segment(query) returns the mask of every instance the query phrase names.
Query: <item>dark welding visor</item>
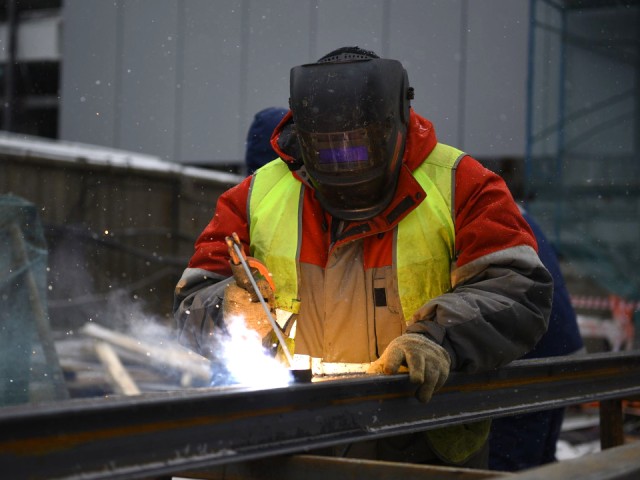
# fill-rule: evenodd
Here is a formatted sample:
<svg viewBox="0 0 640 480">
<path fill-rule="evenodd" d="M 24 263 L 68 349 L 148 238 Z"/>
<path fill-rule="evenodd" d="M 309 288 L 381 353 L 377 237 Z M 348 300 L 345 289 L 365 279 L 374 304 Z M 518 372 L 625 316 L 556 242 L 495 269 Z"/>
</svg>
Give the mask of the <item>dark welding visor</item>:
<svg viewBox="0 0 640 480">
<path fill-rule="evenodd" d="M 332 172 L 336 173 L 345 172 L 354 173 L 369 170 L 380 163 L 377 159 L 385 157 L 384 150 L 386 133 L 379 128 L 369 127 L 344 132 L 326 133 L 316 133 L 304 131 L 300 128 L 297 129 L 298 138 L 306 154 L 305 160 L 313 171 L 322 172 Z"/>
</svg>

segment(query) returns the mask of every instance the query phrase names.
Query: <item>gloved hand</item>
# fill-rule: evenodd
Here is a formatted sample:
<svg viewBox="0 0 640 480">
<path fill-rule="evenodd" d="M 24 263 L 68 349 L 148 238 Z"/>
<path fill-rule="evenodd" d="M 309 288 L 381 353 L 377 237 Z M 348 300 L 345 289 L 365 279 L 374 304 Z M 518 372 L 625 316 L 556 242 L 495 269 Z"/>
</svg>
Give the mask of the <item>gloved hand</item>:
<svg viewBox="0 0 640 480">
<path fill-rule="evenodd" d="M 409 369 L 410 382 L 420 384 L 416 394 L 417 398 L 422 402 L 428 402 L 434 392 L 441 388 L 449 374 L 451 362 L 449 354 L 444 348 L 420 334 L 408 333 L 395 338 L 387 347 L 379 359 L 372 363 L 367 373 L 378 373 L 393 374 L 398 373 L 404 363 Z"/>
<path fill-rule="evenodd" d="M 231 316 L 238 316 L 243 317 L 248 328 L 257 332 L 262 339 L 272 331 L 271 324 L 261 303 L 257 297 L 250 292 L 241 287 L 233 280 L 225 287 L 223 302 L 223 314 L 225 323 L 231 322 Z M 259 284 L 259 287 L 270 310 L 273 317 L 275 318 L 275 304 L 273 291 L 265 281 L 266 286 Z"/>
<path fill-rule="evenodd" d="M 275 286 L 267 267 L 260 261 L 252 257 L 246 257 L 246 261 L 259 290 L 265 300 L 270 301 L 273 299 Z M 253 302 L 259 302 L 259 299 L 243 266 L 243 265 L 230 262 L 232 273 L 237 285 L 249 292 Z"/>
<path fill-rule="evenodd" d="M 248 328 L 255 330 L 263 340 L 272 330 L 272 326 L 256 292 L 242 265 L 230 262 L 231 269 L 235 280 L 226 287 L 223 302 L 223 312 L 226 323 L 231 315 L 243 317 Z M 253 257 L 247 257 L 246 261 L 250 268 L 253 278 L 273 317 L 275 318 L 275 300 L 273 283 L 266 266 Z"/>
</svg>

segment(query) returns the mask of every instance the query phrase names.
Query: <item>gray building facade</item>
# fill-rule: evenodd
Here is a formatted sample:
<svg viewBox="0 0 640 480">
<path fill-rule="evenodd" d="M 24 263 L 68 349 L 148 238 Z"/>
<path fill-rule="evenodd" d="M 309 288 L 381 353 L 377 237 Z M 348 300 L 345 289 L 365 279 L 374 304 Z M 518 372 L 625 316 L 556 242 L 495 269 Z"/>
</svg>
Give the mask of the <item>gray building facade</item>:
<svg viewBox="0 0 640 480">
<path fill-rule="evenodd" d="M 294 65 L 313 61 L 334 48 L 354 44 L 375 51 L 382 56 L 399 59 L 405 66 L 416 92 L 414 109 L 434 122 L 440 141 L 455 145 L 478 157 L 523 156 L 525 149 L 525 120 L 528 19 L 528 0 L 349 0 L 124 0 L 109 2 L 99 0 L 66 0 L 63 5 L 60 129 L 60 139 L 112 147 L 159 156 L 168 161 L 187 164 L 221 166 L 243 162 L 246 132 L 255 112 L 269 106 L 287 106 L 289 70 Z"/>
</svg>

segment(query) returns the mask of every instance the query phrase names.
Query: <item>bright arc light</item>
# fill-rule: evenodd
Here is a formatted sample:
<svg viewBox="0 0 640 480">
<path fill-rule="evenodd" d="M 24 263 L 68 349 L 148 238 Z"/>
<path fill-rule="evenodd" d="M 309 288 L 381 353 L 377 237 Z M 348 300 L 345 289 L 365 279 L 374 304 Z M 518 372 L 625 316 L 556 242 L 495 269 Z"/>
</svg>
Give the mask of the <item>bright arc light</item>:
<svg viewBox="0 0 640 480">
<path fill-rule="evenodd" d="M 267 353 L 264 349 L 258 333 L 248 328 L 243 316 L 233 316 L 227 326 L 229 333 L 229 338 L 223 342 L 222 350 L 224 363 L 227 369 L 236 382 L 245 385 L 264 388 L 273 388 L 289 384 L 291 380 L 291 375 L 288 368 Z"/>
</svg>

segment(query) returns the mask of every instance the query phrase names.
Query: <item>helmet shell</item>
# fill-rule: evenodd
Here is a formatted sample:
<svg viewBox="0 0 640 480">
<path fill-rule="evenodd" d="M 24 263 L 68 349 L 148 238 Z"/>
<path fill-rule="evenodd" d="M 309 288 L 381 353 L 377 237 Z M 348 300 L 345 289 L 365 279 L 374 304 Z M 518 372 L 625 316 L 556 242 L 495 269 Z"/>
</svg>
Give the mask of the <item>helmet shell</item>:
<svg viewBox="0 0 640 480">
<path fill-rule="evenodd" d="M 398 60 L 366 58 L 348 61 L 308 64 L 295 67 L 291 70 L 290 103 L 303 162 L 319 200 L 325 209 L 334 216 L 347 220 L 364 220 L 377 215 L 389 204 L 394 195 L 404 150 L 409 113 L 409 85 L 406 71 Z"/>
</svg>

